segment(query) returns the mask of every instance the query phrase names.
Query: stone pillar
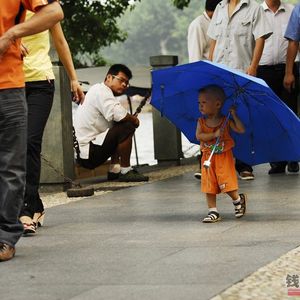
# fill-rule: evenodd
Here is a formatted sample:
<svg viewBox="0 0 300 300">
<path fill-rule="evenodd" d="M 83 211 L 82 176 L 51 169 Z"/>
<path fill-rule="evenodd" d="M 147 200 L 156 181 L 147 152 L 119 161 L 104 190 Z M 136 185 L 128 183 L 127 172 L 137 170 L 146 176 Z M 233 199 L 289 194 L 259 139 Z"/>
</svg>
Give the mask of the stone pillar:
<svg viewBox="0 0 300 300">
<path fill-rule="evenodd" d="M 153 126 L 154 150 L 154 156 L 156 160 L 160 163 L 169 161 L 170 162 L 174 161 L 180 164 L 180 160 L 183 156 L 182 149 L 181 137 L 181 133 L 169 120 L 164 117 L 162 117 L 160 112 L 153 107 L 152 106 Z M 150 57 L 150 65 L 152 66 L 153 70 L 158 69 L 174 66 L 178 64 L 178 56 L 172 56 L 162 55 L 160 56 L 154 56 Z"/>
<path fill-rule="evenodd" d="M 74 178 L 74 157 L 72 135 L 72 105 L 70 88 L 70 84 L 66 73 L 64 67 L 60 66 L 54 66 L 53 68 L 55 76 L 55 92 L 53 105 L 44 133 L 42 148 L 42 155 L 41 162 L 42 160 L 41 181 L 40 179 L 41 184 L 62 184 L 66 182 L 61 174 L 72 179 Z M 51 165 L 59 171 L 56 171 L 49 165 Z M 45 159 L 50 162 L 45 162 Z"/>
</svg>

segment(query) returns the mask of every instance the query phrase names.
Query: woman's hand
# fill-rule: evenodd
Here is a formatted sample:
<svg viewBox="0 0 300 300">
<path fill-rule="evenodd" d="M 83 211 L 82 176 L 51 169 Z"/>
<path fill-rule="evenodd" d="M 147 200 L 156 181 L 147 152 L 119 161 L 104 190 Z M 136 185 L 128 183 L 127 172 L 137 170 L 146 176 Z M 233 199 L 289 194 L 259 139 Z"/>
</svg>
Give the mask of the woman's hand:
<svg viewBox="0 0 300 300">
<path fill-rule="evenodd" d="M 83 90 L 82 92 L 82 88 L 77 80 L 73 80 L 72 79 L 71 84 L 72 100 L 78 104 L 82 104 L 84 101 L 85 96 Z"/>
</svg>

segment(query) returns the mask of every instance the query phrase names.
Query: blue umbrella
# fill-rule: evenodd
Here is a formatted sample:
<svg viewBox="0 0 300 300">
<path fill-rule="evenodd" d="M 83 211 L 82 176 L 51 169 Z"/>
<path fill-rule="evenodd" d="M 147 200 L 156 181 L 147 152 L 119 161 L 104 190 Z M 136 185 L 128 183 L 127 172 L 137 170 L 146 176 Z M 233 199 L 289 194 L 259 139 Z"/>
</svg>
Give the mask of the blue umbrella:
<svg viewBox="0 0 300 300">
<path fill-rule="evenodd" d="M 253 77 L 219 64 L 205 61 L 198 62 L 152 71 L 152 95 L 151 104 L 157 109 L 178 128 L 183 132 L 190 142 L 198 143 L 195 136 L 197 120 L 201 115 L 198 108 L 198 90 L 210 84 L 216 84 L 223 88 L 227 97 L 223 107 L 223 114 L 227 114 L 228 110 L 233 104 L 237 106 L 237 113 L 246 128 L 246 132 L 242 134 L 231 133 L 235 141 L 235 146 L 233 150 L 235 157 L 248 164 L 255 165 L 266 162 L 287 161 L 300 161 L 300 123 L 299 119 L 274 93 L 263 80 Z"/>
</svg>

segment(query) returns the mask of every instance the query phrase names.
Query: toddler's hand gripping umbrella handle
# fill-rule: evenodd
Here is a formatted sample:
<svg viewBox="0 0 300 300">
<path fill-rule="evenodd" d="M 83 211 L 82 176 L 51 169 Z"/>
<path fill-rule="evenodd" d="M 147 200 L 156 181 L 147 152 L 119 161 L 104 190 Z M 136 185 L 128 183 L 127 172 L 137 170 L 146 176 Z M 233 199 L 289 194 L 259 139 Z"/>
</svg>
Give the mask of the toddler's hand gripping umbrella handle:
<svg viewBox="0 0 300 300">
<path fill-rule="evenodd" d="M 219 144 L 219 141 L 221 136 L 220 134 L 217 138 L 217 139 L 214 145 L 210 155 L 208 159 L 204 161 L 203 165 L 205 168 L 209 168 L 211 164 L 211 162 L 212 156 L 213 156 L 218 144 Z M 230 116 L 230 112 L 229 111 L 224 122 L 221 127 L 221 133 L 222 131 L 225 127 L 228 121 Z"/>
</svg>

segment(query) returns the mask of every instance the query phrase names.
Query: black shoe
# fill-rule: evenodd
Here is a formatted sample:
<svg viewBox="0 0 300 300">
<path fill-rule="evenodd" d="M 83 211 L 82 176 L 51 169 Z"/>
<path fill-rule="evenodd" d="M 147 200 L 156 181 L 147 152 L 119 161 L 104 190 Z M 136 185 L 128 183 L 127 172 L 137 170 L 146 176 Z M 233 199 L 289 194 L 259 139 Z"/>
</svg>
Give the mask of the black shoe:
<svg viewBox="0 0 300 300">
<path fill-rule="evenodd" d="M 274 165 L 276 166 L 272 166 L 270 170 L 268 172 L 269 175 L 276 174 L 286 173 L 285 172 L 285 166 L 278 166 Z"/>
<path fill-rule="evenodd" d="M 296 173 L 299 172 L 299 166 L 298 162 L 289 162 L 288 165 L 288 172 L 292 173 Z"/>
<path fill-rule="evenodd" d="M 5 261 L 9 260 L 13 258 L 15 254 L 15 249 L 14 247 L 4 243 L 0 243 L 0 261 Z"/>
<path fill-rule="evenodd" d="M 217 222 L 221 220 L 221 218 L 218 212 L 214 211 L 210 211 L 206 217 L 201 221 L 204 223 L 213 223 Z"/>
<path fill-rule="evenodd" d="M 200 170 L 194 173 L 194 177 L 199 180 L 201 180 L 201 174 L 202 176 L 201 169 L 198 169 Z"/>
<path fill-rule="evenodd" d="M 139 173 L 137 170 L 133 169 L 131 170 L 125 174 L 120 173 L 119 180 L 121 182 L 140 182 L 147 181 L 149 180 L 149 176 L 145 176 L 145 175 Z"/>
<path fill-rule="evenodd" d="M 119 179 L 120 173 L 107 172 L 107 180 L 110 181 L 116 180 Z"/>
</svg>

